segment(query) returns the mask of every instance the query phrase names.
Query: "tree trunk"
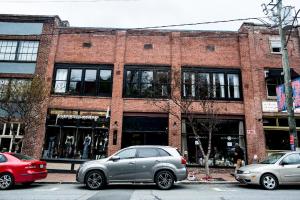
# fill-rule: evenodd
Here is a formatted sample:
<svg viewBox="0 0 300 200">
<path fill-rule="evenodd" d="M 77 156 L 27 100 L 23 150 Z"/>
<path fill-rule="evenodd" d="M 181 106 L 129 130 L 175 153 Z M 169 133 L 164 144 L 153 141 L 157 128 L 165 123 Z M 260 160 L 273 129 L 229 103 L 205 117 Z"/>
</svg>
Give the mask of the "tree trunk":
<svg viewBox="0 0 300 200">
<path fill-rule="evenodd" d="M 208 160 L 209 156 L 205 155 L 207 156 L 204 156 L 205 164 L 205 179 L 209 179 L 210 175 L 209 170 L 209 163 L 208 162 L 209 158 Z"/>
</svg>

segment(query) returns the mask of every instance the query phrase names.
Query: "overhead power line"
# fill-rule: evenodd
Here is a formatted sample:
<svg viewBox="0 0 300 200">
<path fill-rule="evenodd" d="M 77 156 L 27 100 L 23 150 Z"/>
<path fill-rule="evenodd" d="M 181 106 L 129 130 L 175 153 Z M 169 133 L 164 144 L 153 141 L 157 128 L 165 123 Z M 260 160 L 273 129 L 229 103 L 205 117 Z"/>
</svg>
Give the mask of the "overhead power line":
<svg viewBox="0 0 300 200">
<path fill-rule="evenodd" d="M 149 29 L 164 28 L 175 27 L 186 26 L 203 25 L 211 24 L 222 23 L 234 22 L 241 21 L 253 20 L 257 20 L 261 22 L 261 19 L 264 18 L 268 18 L 266 17 L 251 17 L 249 18 L 241 18 L 235 19 L 223 20 L 211 21 L 201 22 L 191 23 L 177 24 L 167 25 L 155 26 L 151 26 L 139 28 L 132 28 L 135 29 Z"/>
</svg>

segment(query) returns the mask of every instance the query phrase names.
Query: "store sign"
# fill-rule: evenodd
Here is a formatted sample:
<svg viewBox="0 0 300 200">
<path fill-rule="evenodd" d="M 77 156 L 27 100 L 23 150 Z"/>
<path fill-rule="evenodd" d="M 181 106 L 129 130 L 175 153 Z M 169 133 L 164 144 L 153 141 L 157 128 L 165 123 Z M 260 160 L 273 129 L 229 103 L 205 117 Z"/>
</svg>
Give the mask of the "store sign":
<svg viewBox="0 0 300 200">
<path fill-rule="evenodd" d="M 278 103 L 274 101 L 263 101 L 262 104 L 262 111 L 265 112 L 280 112 L 278 108 Z M 300 108 L 295 108 L 294 111 L 296 113 L 300 113 Z M 283 111 L 281 112 L 285 112 L 287 111 Z"/>
<path fill-rule="evenodd" d="M 263 101 L 262 104 L 262 111 L 265 112 L 278 112 L 278 108 L 277 103 L 276 101 Z"/>
<path fill-rule="evenodd" d="M 96 120 L 100 117 L 96 116 L 90 116 L 74 115 L 57 115 L 57 119 L 80 119 L 91 120 L 98 121 Z"/>
</svg>

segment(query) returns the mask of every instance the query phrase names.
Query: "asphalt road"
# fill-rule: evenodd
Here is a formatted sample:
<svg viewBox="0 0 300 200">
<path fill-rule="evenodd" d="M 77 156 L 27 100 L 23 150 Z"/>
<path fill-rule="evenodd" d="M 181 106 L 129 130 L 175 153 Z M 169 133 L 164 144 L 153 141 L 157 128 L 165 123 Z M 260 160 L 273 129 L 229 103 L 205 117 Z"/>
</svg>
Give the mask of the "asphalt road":
<svg viewBox="0 0 300 200">
<path fill-rule="evenodd" d="M 76 184 L 37 184 L 27 187 L 21 186 L 17 186 L 14 189 L 6 191 L 0 191 L 0 199 L 3 200 L 34 200 L 32 199 L 41 200 L 50 200 L 54 199 L 71 200 L 79 199 L 100 200 L 177 200 L 249 200 L 261 200 L 259 199 L 268 200 L 300 200 L 300 186 L 286 186 L 274 191 L 269 191 L 263 190 L 258 187 L 248 187 L 232 184 L 209 184 L 189 185 L 177 184 L 172 190 L 164 191 L 156 189 L 155 185 L 111 185 L 106 187 L 106 189 L 97 191 L 92 191 L 85 189 L 82 185 Z"/>
</svg>

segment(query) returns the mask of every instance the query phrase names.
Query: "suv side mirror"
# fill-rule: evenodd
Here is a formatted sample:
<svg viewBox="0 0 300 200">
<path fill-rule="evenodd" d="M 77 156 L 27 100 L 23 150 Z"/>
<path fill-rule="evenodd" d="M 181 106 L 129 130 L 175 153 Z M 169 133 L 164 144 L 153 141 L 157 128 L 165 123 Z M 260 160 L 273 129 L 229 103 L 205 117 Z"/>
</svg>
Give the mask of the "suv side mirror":
<svg viewBox="0 0 300 200">
<path fill-rule="evenodd" d="M 120 160 L 120 157 L 118 156 L 112 156 L 110 159 L 110 160 L 115 161 Z"/>
</svg>

